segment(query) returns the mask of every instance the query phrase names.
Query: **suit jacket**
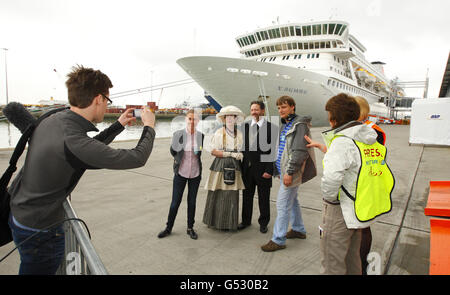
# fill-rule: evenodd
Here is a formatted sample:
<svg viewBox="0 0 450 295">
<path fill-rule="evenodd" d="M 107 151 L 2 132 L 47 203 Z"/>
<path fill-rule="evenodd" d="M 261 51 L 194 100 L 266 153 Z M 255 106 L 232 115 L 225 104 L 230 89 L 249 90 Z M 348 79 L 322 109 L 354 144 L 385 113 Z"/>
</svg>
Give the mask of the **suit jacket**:
<svg viewBox="0 0 450 295">
<path fill-rule="evenodd" d="M 244 141 L 243 148 L 243 153 L 244 157 L 242 163 L 243 177 L 244 183 L 251 175 L 256 176 L 255 179 L 257 184 L 271 186 L 272 184 L 272 178 L 267 179 L 262 177 L 265 172 L 273 176 L 274 172 L 273 169 L 276 158 L 276 152 L 277 136 L 279 131 L 278 127 L 265 120 L 261 128 L 256 124 L 251 127 L 251 121 L 243 124 Z"/>
<path fill-rule="evenodd" d="M 177 174 L 184 154 L 185 143 L 184 139 L 187 137 L 187 133 L 185 128 L 174 132 L 172 139 L 172 142 L 170 148 L 170 153 L 174 158 L 173 169 L 175 174 Z M 195 148 L 195 155 L 197 156 L 199 163 L 199 171 L 201 177 L 202 170 L 201 153 L 203 149 L 204 134 L 196 130 L 195 134 L 197 146 Z"/>
</svg>

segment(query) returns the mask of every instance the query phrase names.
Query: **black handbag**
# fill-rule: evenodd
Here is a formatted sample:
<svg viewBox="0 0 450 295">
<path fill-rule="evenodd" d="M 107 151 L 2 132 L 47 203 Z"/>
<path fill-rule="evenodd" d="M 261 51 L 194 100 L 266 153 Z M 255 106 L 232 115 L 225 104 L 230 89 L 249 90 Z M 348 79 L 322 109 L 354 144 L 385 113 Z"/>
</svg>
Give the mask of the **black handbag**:
<svg viewBox="0 0 450 295">
<path fill-rule="evenodd" d="M 224 163 L 224 183 L 228 185 L 233 185 L 235 182 L 235 169 L 234 164 L 230 161 L 231 162 L 226 161 L 228 162 Z"/>
<path fill-rule="evenodd" d="M 67 109 L 68 108 L 58 108 L 50 111 L 44 114 L 34 123 L 29 125 L 22 135 L 18 142 L 10 159 L 9 166 L 6 170 L 2 176 L 0 180 L 0 247 L 12 241 L 12 236 L 10 228 L 8 224 L 8 220 L 10 212 L 10 196 L 7 189 L 10 180 L 12 176 L 17 169 L 16 165 L 18 160 L 22 154 L 26 146 L 26 144 L 32 135 L 35 129 L 41 121 L 50 115 L 57 112 Z"/>
</svg>

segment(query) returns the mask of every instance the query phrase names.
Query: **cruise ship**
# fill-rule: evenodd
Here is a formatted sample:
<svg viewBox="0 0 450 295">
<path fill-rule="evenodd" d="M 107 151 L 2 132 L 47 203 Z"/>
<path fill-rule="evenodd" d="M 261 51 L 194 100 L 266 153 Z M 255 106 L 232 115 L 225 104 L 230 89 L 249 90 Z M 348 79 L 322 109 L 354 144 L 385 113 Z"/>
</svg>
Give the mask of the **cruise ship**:
<svg viewBox="0 0 450 295">
<path fill-rule="evenodd" d="M 181 58 L 176 62 L 205 90 L 205 97 L 217 108 L 228 105 L 235 105 L 248 114 L 251 101 L 258 99 L 266 103 L 266 116 L 277 116 L 276 99 L 287 94 L 296 100 L 296 113 L 302 115 L 311 115 L 313 126 L 328 126 L 325 104 L 330 97 L 342 92 L 366 98 L 371 106 L 371 116 L 376 117 L 389 117 L 389 109 L 386 105 L 391 97 L 404 96 L 403 90 L 397 87 L 394 81 L 387 78 L 384 73 L 384 63 L 379 61 L 371 62 L 367 61 L 364 55 L 366 49 L 362 43 L 349 33 L 349 25 L 346 21 L 330 21 L 278 24 L 263 28 L 238 36 L 235 40 L 239 48 L 241 57 L 237 58 L 210 56 L 193 56 Z"/>
</svg>

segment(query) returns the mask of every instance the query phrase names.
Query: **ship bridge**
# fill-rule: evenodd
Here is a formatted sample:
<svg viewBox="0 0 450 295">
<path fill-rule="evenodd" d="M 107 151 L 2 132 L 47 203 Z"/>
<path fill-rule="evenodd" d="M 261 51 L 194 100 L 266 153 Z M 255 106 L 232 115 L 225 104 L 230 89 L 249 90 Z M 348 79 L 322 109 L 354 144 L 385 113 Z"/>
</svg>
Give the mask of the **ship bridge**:
<svg viewBox="0 0 450 295">
<path fill-rule="evenodd" d="M 326 52 L 333 53 L 342 58 L 349 58 L 355 55 L 349 48 L 348 35 L 348 23 L 340 21 L 329 21 L 327 22 L 315 22 L 304 24 L 277 25 L 257 30 L 251 33 L 238 36 L 236 41 L 241 49 L 240 53 L 245 55 L 247 58 L 272 56 L 274 53 L 287 54 L 293 54 L 306 52 Z"/>
</svg>

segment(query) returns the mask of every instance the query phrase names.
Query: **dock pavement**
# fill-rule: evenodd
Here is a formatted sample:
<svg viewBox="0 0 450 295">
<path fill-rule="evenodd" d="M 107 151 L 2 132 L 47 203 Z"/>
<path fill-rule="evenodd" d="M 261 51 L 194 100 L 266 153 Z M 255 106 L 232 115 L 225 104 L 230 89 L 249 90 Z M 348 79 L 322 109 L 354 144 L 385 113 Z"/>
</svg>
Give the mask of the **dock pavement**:
<svg viewBox="0 0 450 295">
<path fill-rule="evenodd" d="M 299 200 L 307 233 L 307 239 L 287 240 L 286 249 L 270 253 L 264 252 L 259 248 L 270 240 L 276 215 L 276 203 L 279 181 L 274 179 L 271 193 L 271 218 L 266 235 L 260 233 L 258 223 L 259 209 L 255 195 L 252 226 L 238 232 L 226 232 L 210 229 L 202 221 L 207 192 L 204 186 L 213 157 L 205 151 L 202 156 L 204 170 L 197 198 L 196 221 L 194 227 L 198 234 L 198 240 L 192 240 L 186 233 L 187 214 L 186 189 L 171 235 L 160 240 L 156 235 L 165 228 L 171 197 L 173 172 L 172 167 L 173 160 L 169 152 L 170 138 L 156 138 L 151 156 L 144 167 L 130 170 L 92 170 L 86 172 L 72 194 L 72 204 L 78 216 L 86 222 L 92 236 L 92 242 L 109 273 L 120 275 L 319 275 L 320 258 L 319 247 L 319 225 L 321 221 L 322 199 L 320 189 L 323 154 L 316 150 L 316 160 L 318 164 L 318 177 L 299 187 Z M 429 270 L 429 244 L 430 232 L 429 217 L 424 215 L 430 180 L 450 180 L 450 148 L 408 145 L 409 126 L 399 125 L 383 125 L 387 138 L 387 161 L 395 177 L 395 187 L 393 193 L 393 209 L 372 226 L 373 241 L 371 250 L 380 256 L 380 273 L 391 275 L 427 275 Z M 0 274 L 17 274 L 19 266 L 19 256 L 17 251 L 0 264 Z M 0 171 L 6 170 L 12 150 L 0 150 Z M 116 148 L 133 148 L 138 141 L 124 141 L 110 144 Z M 312 128 L 312 137 L 321 141 L 320 133 L 327 128 Z M 13 242 L 0 248 L 0 258 L 14 247 Z M 18 167 L 22 166 L 26 155 L 22 155 Z M 239 205 L 241 210 L 242 192 Z"/>
</svg>

